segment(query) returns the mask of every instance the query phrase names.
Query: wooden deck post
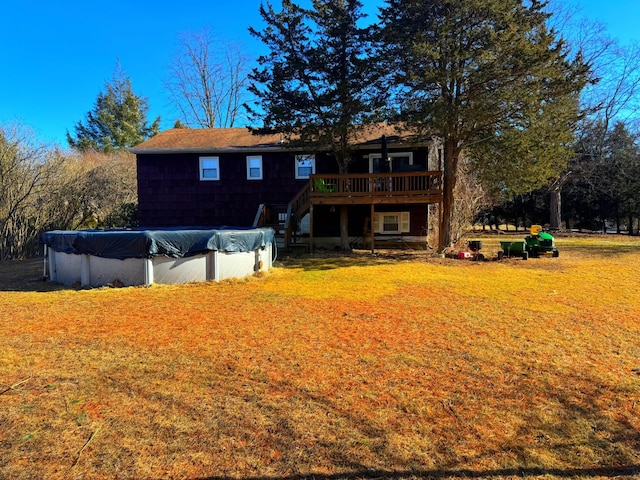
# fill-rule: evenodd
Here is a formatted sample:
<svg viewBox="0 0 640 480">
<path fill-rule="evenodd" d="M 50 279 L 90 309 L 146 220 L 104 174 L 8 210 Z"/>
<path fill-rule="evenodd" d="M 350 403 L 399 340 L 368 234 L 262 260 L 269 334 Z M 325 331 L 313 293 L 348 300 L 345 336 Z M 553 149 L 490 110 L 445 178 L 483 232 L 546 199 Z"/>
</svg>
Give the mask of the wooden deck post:
<svg viewBox="0 0 640 480">
<path fill-rule="evenodd" d="M 313 253 L 313 242 L 314 244 L 313 237 L 314 211 L 313 204 L 310 204 L 309 211 L 309 253 Z"/>
<path fill-rule="evenodd" d="M 371 245 L 371 254 L 374 254 L 374 246 L 375 238 L 374 223 L 375 207 L 373 203 L 371 205 L 370 219 L 370 223 Z"/>
</svg>

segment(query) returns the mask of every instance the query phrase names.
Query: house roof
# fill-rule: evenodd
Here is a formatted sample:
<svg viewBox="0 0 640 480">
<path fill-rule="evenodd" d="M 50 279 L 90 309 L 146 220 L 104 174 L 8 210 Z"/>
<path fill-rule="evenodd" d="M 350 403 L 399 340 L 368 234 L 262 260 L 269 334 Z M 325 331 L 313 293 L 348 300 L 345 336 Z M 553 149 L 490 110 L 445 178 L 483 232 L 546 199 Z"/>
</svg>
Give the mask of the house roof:
<svg viewBox="0 0 640 480">
<path fill-rule="evenodd" d="M 135 154 L 173 153 L 188 152 L 214 152 L 223 151 L 256 152 L 268 150 L 285 150 L 289 148 L 285 137 L 280 134 L 259 135 L 252 133 L 248 128 L 222 128 L 218 129 L 172 129 L 161 132 L 129 150 Z M 411 143 L 411 134 L 399 131 L 396 127 L 386 124 L 377 124 L 372 126 L 363 127 L 355 140 L 355 145 L 361 148 L 380 148 L 382 135 L 385 135 L 389 144 L 404 144 Z"/>
</svg>

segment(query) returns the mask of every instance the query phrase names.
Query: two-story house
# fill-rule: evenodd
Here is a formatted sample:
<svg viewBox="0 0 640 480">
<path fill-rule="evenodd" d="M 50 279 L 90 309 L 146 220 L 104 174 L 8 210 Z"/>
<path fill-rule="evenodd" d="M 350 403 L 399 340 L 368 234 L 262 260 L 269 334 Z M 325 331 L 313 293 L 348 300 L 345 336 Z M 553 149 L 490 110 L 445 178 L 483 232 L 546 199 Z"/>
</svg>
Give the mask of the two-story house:
<svg viewBox="0 0 640 480">
<path fill-rule="evenodd" d="M 365 129 L 353 142 L 354 151 L 348 174 L 339 175 L 337 162 L 328 153 L 292 146 L 280 135 L 255 135 L 245 128 L 213 129 L 174 129 L 162 132 L 130 150 L 137 156 L 138 193 L 138 218 L 142 227 L 175 226 L 250 226 L 275 225 L 287 245 L 301 244 L 332 247 L 339 243 L 339 210 L 346 205 L 348 210 L 350 242 L 355 245 L 374 246 L 374 241 L 393 240 L 404 242 L 422 242 L 426 240 L 430 206 L 441 202 L 441 150 L 433 139 L 418 143 L 408 134 L 396 131 L 393 127 L 382 124 Z"/>
</svg>

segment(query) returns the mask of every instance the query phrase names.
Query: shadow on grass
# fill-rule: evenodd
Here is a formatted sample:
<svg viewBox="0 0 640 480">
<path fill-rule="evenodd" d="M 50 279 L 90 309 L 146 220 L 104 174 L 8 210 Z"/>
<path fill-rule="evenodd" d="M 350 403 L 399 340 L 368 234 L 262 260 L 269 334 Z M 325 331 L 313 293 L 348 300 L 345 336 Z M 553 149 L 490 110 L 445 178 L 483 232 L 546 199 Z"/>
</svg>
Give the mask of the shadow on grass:
<svg viewBox="0 0 640 480">
<path fill-rule="evenodd" d="M 432 251 L 416 250 L 389 250 L 381 249 L 372 254 L 369 250 L 355 250 L 351 252 L 340 252 L 327 250 L 313 254 L 304 254 L 286 255 L 278 259 L 276 267 L 288 269 L 302 269 L 306 271 L 315 271 L 332 270 L 351 267 L 366 267 L 376 265 L 392 264 L 402 262 L 427 262 L 435 265 L 450 264 L 447 260 L 439 259 Z M 566 253 L 587 257 L 613 258 L 635 253 L 640 255 L 640 243 L 622 243 L 618 244 L 609 242 L 590 244 L 578 243 L 569 241 L 569 243 L 558 243 L 561 258 Z M 536 264 L 536 258 L 529 262 L 525 262 L 523 266 L 533 267 L 541 265 Z M 495 260 L 495 256 L 485 253 L 487 260 Z M 514 260 L 520 261 L 519 257 Z M 459 263 L 455 260 L 454 265 Z M 558 262 L 554 258 L 554 263 Z M 491 251 L 491 247 L 487 251 Z"/>
<path fill-rule="evenodd" d="M 625 244 L 615 245 L 589 245 L 571 244 L 563 245 L 561 244 L 557 247 L 563 251 L 571 252 L 575 254 L 582 253 L 588 256 L 594 256 L 610 258 L 633 253 L 640 254 L 640 245 Z"/>
<path fill-rule="evenodd" d="M 324 445 L 330 447 L 330 459 L 335 467 L 350 471 L 334 474 L 310 474 L 233 476 L 242 480 L 339 480 L 362 479 L 406 480 L 415 479 L 461 479 L 532 478 L 536 477 L 555 478 L 616 478 L 627 477 L 640 478 L 640 467 L 635 454 L 624 453 L 624 448 L 617 448 L 625 445 L 634 451 L 640 441 L 640 435 L 631 423 L 622 419 L 600 425 L 603 436 L 599 439 L 596 431 L 581 445 L 564 432 L 571 430 L 571 423 L 582 420 L 590 422 L 594 428 L 609 417 L 598 403 L 598 389 L 596 379 L 590 379 L 587 384 L 595 386 L 579 400 L 551 385 L 541 382 L 538 386 L 546 398 L 555 398 L 562 407 L 564 421 L 550 423 L 539 427 L 548 436 L 559 435 L 557 445 L 548 447 L 560 458 L 576 458 L 574 450 L 590 445 L 600 454 L 606 455 L 613 466 L 606 465 L 587 467 L 516 467 L 488 469 L 484 470 L 450 466 L 429 469 L 409 468 L 390 470 L 369 467 L 364 459 L 351 455 L 340 440 L 322 440 Z M 326 411 L 327 418 L 338 418 L 342 420 L 340 425 L 350 427 L 349 435 L 362 436 L 370 440 L 371 451 L 376 458 L 385 458 L 392 464 L 397 460 L 387 447 L 385 436 L 390 433 L 378 427 L 371 422 L 339 407 L 334 399 L 300 390 L 297 394 L 308 403 L 316 404 Z M 285 451 L 295 449 L 297 439 L 293 429 L 282 427 L 281 435 L 269 438 L 275 448 Z M 285 409 L 261 406 L 261 412 L 265 417 L 274 419 L 274 424 L 290 426 Z M 198 480 L 222 480 L 230 477 L 212 475 Z M 291 384 L 285 382 L 274 387 L 282 391 L 292 388 Z M 490 449 L 477 457 L 491 458 L 496 452 Z M 516 452 L 522 446 L 515 443 L 506 447 Z M 523 381 L 521 395 L 532 386 Z M 566 380 L 570 384 L 579 380 L 577 376 Z M 522 431 L 523 436 L 530 435 L 532 431 Z"/>
<path fill-rule="evenodd" d="M 329 448 L 324 453 L 336 468 L 350 471 L 333 474 L 303 474 L 263 476 L 241 476 L 242 480 L 329 480 L 374 479 L 398 480 L 422 478 L 429 479 L 479 479 L 547 477 L 556 478 L 614 478 L 627 477 L 640 478 L 640 466 L 636 452 L 640 442 L 640 433 L 629 418 L 613 417 L 607 410 L 610 401 L 604 396 L 610 389 L 618 392 L 617 398 L 621 401 L 625 396 L 633 398 L 633 392 L 623 385 L 602 383 L 601 379 L 593 378 L 586 372 L 568 373 L 549 368 L 554 379 L 561 378 L 565 381 L 558 385 L 546 378 L 545 374 L 533 374 L 513 381 L 511 399 L 529 396 L 534 392 L 549 400 L 549 411 L 553 411 L 550 405 L 556 403 L 556 414 L 544 421 L 534 419 L 538 413 L 534 409 L 521 414 L 525 424 L 515 437 L 498 450 L 490 448 L 478 455 L 476 459 L 490 458 L 506 449 L 517 454 L 523 467 L 477 469 L 467 468 L 461 463 L 456 469 L 455 461 L 446 462 L 439 467 L 428 469 L 417 466 L 420 459 L 416 457 L 409 461 L 417 468 L 402 468 L 404 460 L 397 458 L 388 446 L 387 437 L 391 432 L 341 406 L 339 401 L 326 395 L 306 391 L 287 381 L 270 385 L 276 391 L 294 391 L 304 404 L 315 405 L 330 418 L 341 419 L 334 425 L 328 424 L 324 427 L 331 431 L 331 426 L 340 426 L 343 438 L 323 439 L 322 443 Z M 526 466 L 534 453 L 526 451 L 533 445 L 519 441 L 538 432 L 542 442 L 548 442 L 546 450 L 558 459 L 564 459 L 576 466 L 558 467 L 548 466 Z M 366 440 L 373 458 L 383 459 L 397 468 L 388 470 L 368 464 L 368 460 L 353 454 L 345 446 L 346 440 L 361 437 Z M 290 426 L 287 407 L 262 404 L 260 408 L 262 416 L 273 419 L 273 424 Z M 268 439 L 279 451 L 286 451 L 297 444 L 296 429 L 283 428 L 280 436 L 273 436 Z M 471 409 L 463 414 L 458 412 L 457 417 L 461 429 L 472 430 L 478 421 Z M 590 467 L 579 466 L 583 448 L 594 453 Z M 501 366 L 485 360 L 489 370 L 499 370 Z M 576 433 L 574 429 L 589 426 L 589 433 Z M 213 475 L 200 480 L 221 480 L 226 477 Z M 565 389 L 564 385 L 582 385 L 577 389 Z M 602 459 L 599 466 L 594 460 L 595 456 Z M 495 397 L 496 406 L 502 400 Z"/>
<path fill-rule="evenodd" d="M 412 251 L 407 252 L 397 251 L 388 251 L 374 254 L 364 251 L 359 251 L 350 253 L 328 252 L 311 255 L 293 255 L 278 259 L 274 265 L 276 268 L 295 269 L 301 268 L 307 271 L 316 271 L 331 270 L 356 266 L 361 267 L 384 264 L 392 264 L 401 261 L 416 261 L 425 259 L 425 253 Z M 0 262 L 0 292 L 48 292 L 73 289 L 78 289 L 81 287 L 66 286 L 50 281 L 44 277 L 43 258 L 33 258 L 25 260 L 16 260 Z"/>
<path fill-rule="evenodd" d="M 44 278 L 43 258 L 31 258 L 33 259 L 4 261 L 0 262 L 0 291 L 13 292 L 47 292 L 56 291 L 69 288 L 56 283 L 53 283 Z"/>
<path fill-rule="evenodd" d="M 349 267 L 365 267 L 384 264 L 392 264 L 405 261 L 424 261 L 428 258 L 433 258 L 427 251 L 413 250 L 378 250 L 373 254 L 368 250 L 355 250 L 351 252 L 343 252 L 325 251 L 313 254 L 303 254 L 286 256 L 278 261 L 278 267 L 293 269 L 297 269 L 301 268 L 307 271 L 314 271 L 331 270 Z"/>
<path fill-rule="evenodd" d="M 464 469 L 454 470 L 437 469 L 433 470 L 397 471 L 363 470 L 340 474 L 332 474 L 328 475 L 322 474 L 296 475 L 278 477 L 274 476 L 252 477 L 238 477 L 242 480 L 337 480 L 364 479 L 376 479 L 397 480 L 418 478 L 431 479 L 477 479 L 501 477 L 511 477 L 524 478 L 550 475 L 560 478 L 590 477 L 599 478 L 631 477 L 640 474 L 640 465 L 629 465 L 631 466 L 566 469 L 542 468 L 514 468 L 480 471 Z M 229 478 L 214 476 L 198 479 L 201 480 L 221 480 Z"/>
</svg>

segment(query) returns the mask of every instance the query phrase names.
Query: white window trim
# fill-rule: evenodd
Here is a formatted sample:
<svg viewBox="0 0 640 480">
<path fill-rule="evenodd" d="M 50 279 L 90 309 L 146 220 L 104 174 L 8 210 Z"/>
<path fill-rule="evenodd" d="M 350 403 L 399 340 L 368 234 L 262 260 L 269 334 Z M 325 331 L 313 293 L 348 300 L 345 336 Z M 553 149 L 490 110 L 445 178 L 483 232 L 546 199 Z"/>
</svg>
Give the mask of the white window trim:
<svg viewBox="0 0 640 480">
<path fill-rule="evenodd" d="M 409 165 L 413 165 L 413 152 L 393 152 L 388 154 L 388 158 L 401 157 L 409 157 Z M 369 173 L 373 173 L 373 163 L 374 159 L 380 159 L 382 155 L 379 153 L 370 153 L 369 156 Z M 389 162 L 389 168 L 392 169 L 392 162 Z"/>
<path fill-rule="evenodd" d="M 199 157 L 199 173 L 201 181 L 220 181 L 220 161 L 218 156 L 208 156 L 206 157 Z M 204 163 L 207 161 L 215 161 L 216 167 L 216 173 L 217 173 L 215 177 L 204 177 Z"/>
<path fill-rule="evenodd" d="M 296 155 L 295 160 L 294 166 L 295 172 L 295 179 L 307 179 L 310 177 L 307 175 L 299 175 L 299 161 L 311 160 L 311 170 L 312 168 L 311 174 L 316 174 L 316 162 L 315 155 L 305 154 L 307 155 Z"/>
<path fill-rule="evenodd" d="M 263 180 L 263 167 L 262 156 L 258 155 L 252 156 L 246 156 L 247 176 L 247 180 Z M 250 173 L 251 169 L 251 160 L 259 160 L 259 176 L 253 178 Z"/>
<path fill-rule="evenodd" d="M 393 234 L 410 233 L 410 212 L 406 211 L 401 212 L 376 212 L 374 215 L 374 233 L 385 234 Z M 385 215 L 398 215 L 398 225 L 399 229 L 396 231 L 383 231 L 384 226 L 383 221 Z"/>
</svg>

